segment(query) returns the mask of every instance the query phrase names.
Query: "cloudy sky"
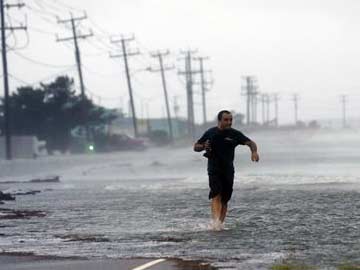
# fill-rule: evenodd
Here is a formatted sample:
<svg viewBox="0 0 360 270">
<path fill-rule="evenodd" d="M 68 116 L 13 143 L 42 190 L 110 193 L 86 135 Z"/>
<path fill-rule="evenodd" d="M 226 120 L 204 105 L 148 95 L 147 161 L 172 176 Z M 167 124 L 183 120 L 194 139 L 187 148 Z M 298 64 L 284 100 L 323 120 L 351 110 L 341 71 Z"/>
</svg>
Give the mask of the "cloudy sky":
<svg viewBox="0 0 360 270">
<path fill-rule="evenodd" d="M 78 31 L 85 35 L 91 29 L 95 36 L 80 41 L 84 76 L 87 93 L 97 103 L 110 108 L 123 108 L 128 111 L 128 94 L 122 58 L 109 58 L 109 51 L 121 53 L 120 48 L 109 42 L 109 35 L 134 35 L 136 39 L 128 44 L 132 50 L 140 49 L 142 55 L 130 57 L 137 116 L 145 116 L 147 106 L 151 117 L 162 117 L 165 113 L 160 74 L 142 71 L 150 65 L 157 69 L 158 62 L 149 56 L 150 51 L 168 49 L 172 54 L 164 61 L 169 65 L 175 65 L 177 69 L 167 72 L 168 89 L 172 107 L 176 98 L 180 106 L 180 116 L 186 116 L 186 93 L 183 79 L 176 74 L 185 65 L 179 50 L 198 49 L 197 56 L 210 56 L 205 68 L 212 70 L 214 84 L 208 95 L 208 118 L 213 118 L 218 110 L 225 108 L 245 113 L 245 100 L 241 93 L 242 76 L 251 75 L 257 77 L 259 89 L 262 93 L 280 93 L 280 123 L 290 123 L 294 120 L 292 94 L 299 93 L 299 118 L 303 120 L 341 118 L 340 94 L 348 94 L 347 113 L 349 117 L 360 118 L 360 60 L 360 16 L 360 2 L 356 0 L 270 0 L 105 0 L 100 2 L 92 0 L 27 0 L 25 8 L 8 10 L 7 22 L 15 26 L 26 21 L 29 28 L 28 34 L 18 31 L 14 35 L 8 32 L 9 60 L 10 83 L 12 91 L 21 85 L 28 84 L 37 85 L 40 81 L 47 82 L 61 74 L 73 75 L 78 85 L 72 41 L 56 42 L 55 33 L 61 38 L 72 36 L 69 25 L 57 23 L 56 15 L 62 19 L 68 19 L 71 11 L 74 17 L 81 17 L 85 9 L 88 18 L 78 23 Z M 197 121 L 202 122 L 200 90 L 197 86 L 194 95 Z M 261 121 L 261 110 L 258 115 Z"/>
</svg>

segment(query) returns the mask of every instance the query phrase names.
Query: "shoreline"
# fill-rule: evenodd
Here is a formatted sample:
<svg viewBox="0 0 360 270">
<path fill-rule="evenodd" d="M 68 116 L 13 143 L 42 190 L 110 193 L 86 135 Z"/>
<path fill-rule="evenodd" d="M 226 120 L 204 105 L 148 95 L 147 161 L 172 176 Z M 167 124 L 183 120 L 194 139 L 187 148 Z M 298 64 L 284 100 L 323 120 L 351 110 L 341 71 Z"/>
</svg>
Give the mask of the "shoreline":
<svg viewBox="0 0 360 270">
<path fill-rule="evenodd" d="M 127 258 L 91 258 L 75 256 L 65 257 L 54 255 L 38 255 L 32 252 L 12 252 L 0 251 L 0 265 L 8 270 L 24 269 L 31 270 L 43 270 L 47 269 L 60 270 L 64 269 L 81 270 L 96 270 L 100 269 L 105 270 L 113 270 L 117 269 L 126 270 L 136 270 L 137 268 L 156 260 L 163 259 L 165 260 L 150 267 L 143 268 L 143 269 L 158 270 L 215 270 L 218 269 L 205 262 L 197 260 L 185 260 L 178 258 L 145 258 L 141 257 Z"/>
</svg>

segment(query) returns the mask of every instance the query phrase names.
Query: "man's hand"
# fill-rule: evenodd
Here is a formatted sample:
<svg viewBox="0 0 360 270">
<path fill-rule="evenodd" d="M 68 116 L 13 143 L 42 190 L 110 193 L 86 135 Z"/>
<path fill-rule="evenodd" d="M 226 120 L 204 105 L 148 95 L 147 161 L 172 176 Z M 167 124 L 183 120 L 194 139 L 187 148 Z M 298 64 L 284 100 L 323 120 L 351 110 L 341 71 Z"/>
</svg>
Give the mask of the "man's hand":
<svg viewBox="0 0 360 270">
<path fill-rule="evenodd" d="M 251 156 L 251 160 L 254 162 L 258 162 L 259 160 L 259 156 L 257 152 L 252 152 Z"/>
<path fill-rule="evenodd" d="M 210 142 L 208 139 L 204 144 L 204 148 L 206 152 L 210 152 L 211 151 L 211 147 Z"/>
<path fill-rule="evenodd" d="M 208 140 L 204 143 L 195 143 L 194 146 L 194 151 L 199 152 L 206 150 L 204 151 L 208 152 L 212 152 L 211 151 L 210 141 Z"/>
<path fill-rule="evenodd" d="M 204 151 L 206 148 L 206 142 L 204 143 L 195 143 L 193 149 L 195 150 L 193 151 L 199 152 Z"/>
</svg>

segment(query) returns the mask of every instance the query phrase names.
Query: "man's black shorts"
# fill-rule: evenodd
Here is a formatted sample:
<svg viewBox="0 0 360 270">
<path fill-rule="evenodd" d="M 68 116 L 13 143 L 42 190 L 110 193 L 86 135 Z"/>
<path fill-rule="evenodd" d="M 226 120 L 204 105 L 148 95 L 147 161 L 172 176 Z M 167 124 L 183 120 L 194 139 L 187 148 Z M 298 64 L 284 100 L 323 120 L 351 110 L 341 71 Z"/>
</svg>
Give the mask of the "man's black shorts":
<svg viewBox="0 0 360 270">
<path fill-rule="evenodd" d="M 221 195 L 221 199 L 223 204 L 226 205 L 227 203 L 230 199 L 232 195 L 233 190 L 234 174 L 235 173 L 230 172 L 228 173 L 221 173 L 212 174 L 214 173 L 209 174 L 209 184 L 210 190 L 209 195 L 209 199 L 211 199 L 215 197 L 220 194 Z"/>
</svg>

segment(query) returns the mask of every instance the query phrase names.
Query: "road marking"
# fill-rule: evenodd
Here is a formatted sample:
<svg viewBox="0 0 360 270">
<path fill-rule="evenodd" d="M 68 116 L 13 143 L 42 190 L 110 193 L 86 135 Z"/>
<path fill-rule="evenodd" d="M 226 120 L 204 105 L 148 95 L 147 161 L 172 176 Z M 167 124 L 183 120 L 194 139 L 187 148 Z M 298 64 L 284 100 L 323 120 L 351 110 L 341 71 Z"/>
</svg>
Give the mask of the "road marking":
<svg viewBox="0 0 360 270">
<path fill-rule="evenodd" d="M 143 265 L 137 267 L 131 270 L 143 270 L 151 267 L 162 262 L 166 261 L 166 259 L 158 259 L 153 261 L 152 261 Z"/>
</svg>

